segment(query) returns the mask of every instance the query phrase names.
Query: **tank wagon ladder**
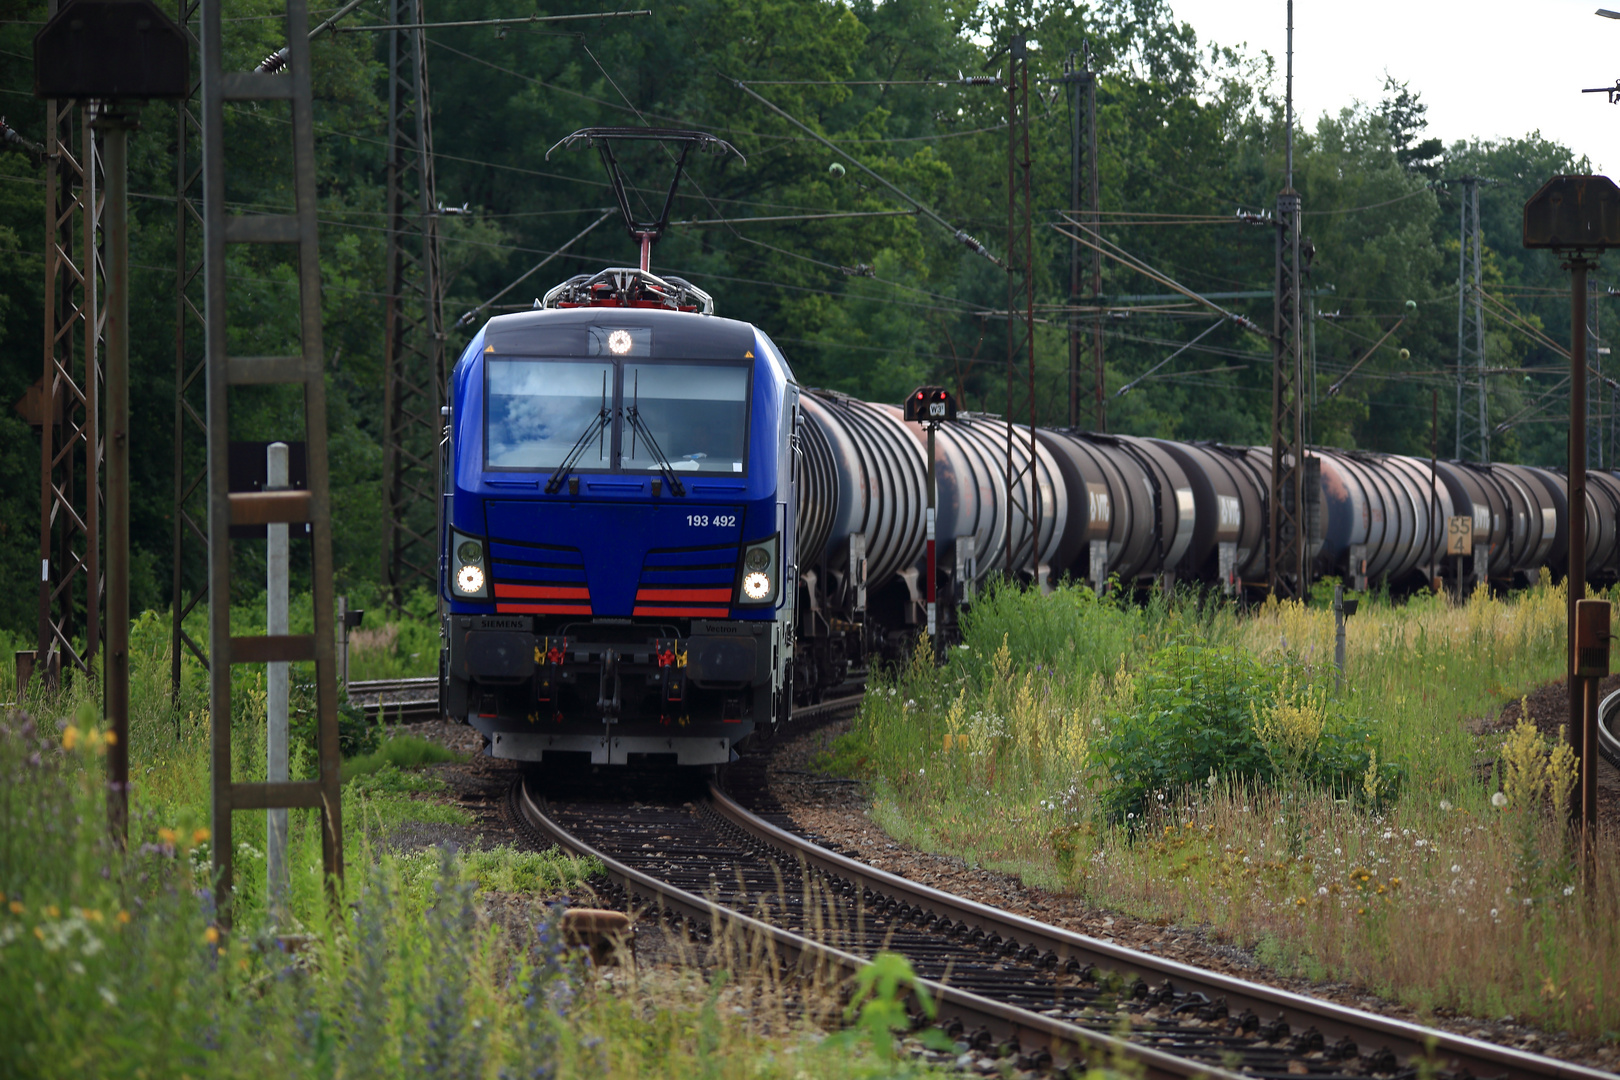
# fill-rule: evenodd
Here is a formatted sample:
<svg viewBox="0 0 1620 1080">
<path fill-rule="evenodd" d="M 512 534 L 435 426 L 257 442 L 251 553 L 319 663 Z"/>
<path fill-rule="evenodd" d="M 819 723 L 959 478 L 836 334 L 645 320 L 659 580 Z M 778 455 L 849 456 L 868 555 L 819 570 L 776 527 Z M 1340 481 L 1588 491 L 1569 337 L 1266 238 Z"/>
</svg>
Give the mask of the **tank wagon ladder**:
<svg viewBox="0 0 1620 1080">
<path fill-rule="evenodd" d="M 222 0 L 201 0 L 202 116 L 207 409 L 209 664 L 212 773 L 212 850 L 218 919 L 229 926 L 233 865 L 232 815 L 237 810 L 320 808 L 324 875 L 333 890 L 342 873 L 332 548 L 320 296 L 312 91 L 306 0 L 286 0 L 288 74 L 222 71 Z M 231 775 L 231 664 L 315 662 L 318 718 L 318 780 L 239 783 Z M 314 634 L 232 637 L 230 625 L 231 525 L 273 524 L 309 524 L 312 544 Z M 227 352 L 226 244 L 267 243 L 296 245 L 299 289 L 300 355 L 232 358 Z M 230 387 L 273 384 L 303 386 L 308 489 L 230 494 L 228 484 Z M 293 131 L 294 212 L 289 214 L 226 214 L 223 121 L 226 101 L 289 101 Z"/>
</svg>

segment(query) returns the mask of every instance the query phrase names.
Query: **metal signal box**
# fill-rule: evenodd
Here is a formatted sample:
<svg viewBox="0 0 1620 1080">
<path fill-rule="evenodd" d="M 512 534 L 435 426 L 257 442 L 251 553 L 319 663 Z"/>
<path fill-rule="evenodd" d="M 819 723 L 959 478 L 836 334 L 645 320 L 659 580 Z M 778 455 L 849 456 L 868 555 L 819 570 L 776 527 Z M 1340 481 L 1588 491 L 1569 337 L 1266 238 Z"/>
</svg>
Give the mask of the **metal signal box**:
<svg viewBox="0 0 1620 1080">
<path fill-rule="evenodd" d="M 927 424 L 955 420 L 957 409 L 954 397 L 945 387 L 925 386 L 913 391 L 906 399 L 904 407 L 904 419 L 909 422 L 915 422 Z"/>
<path fill-rule="evenodd" d="M 1525 248 L 1596 252 L 1620 245 L 1620 188 L 1606 176 L 1557 176 L 1552 178 L 1525 203 L 1523 214 L 1523 244 Z"/>
<path fill-rule="evenodd" d="M 1610 673 L 1611 625 L 1611 605 L 1608 601 L 1584 599 L 1577 601 L 1575 644 L 1575 676 L 1580 677 L 1604 678 Z"/>
<path fill-rule="evenodd" d="M 183 30 L 151 0 L 74 0 L 63 5 L 34 39 L 35 96 L 43 98 L 103 100 L 185 98 L 190 91 L 189 49 Z"/>
</svg>

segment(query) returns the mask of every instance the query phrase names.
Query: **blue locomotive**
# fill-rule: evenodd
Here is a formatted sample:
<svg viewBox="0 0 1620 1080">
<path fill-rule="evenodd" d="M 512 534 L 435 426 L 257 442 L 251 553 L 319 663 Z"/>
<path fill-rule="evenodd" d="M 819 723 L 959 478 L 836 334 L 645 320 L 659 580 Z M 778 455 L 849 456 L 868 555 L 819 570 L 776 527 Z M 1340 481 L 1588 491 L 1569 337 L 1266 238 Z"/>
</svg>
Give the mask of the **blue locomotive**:
<svg viewBox="0 0 1620 1080">
<path fill-rule="evenodd" d="M 738 745 L 786 720 L 790 707 L 796 501 L 791 450 L 799 393 L 786 360 L 766 335 L 751 324 L 715 317 L 711 298 L 682 279 L 657 277 L 643 267 L 581 275 L 553 289 L 534 311 L 491 318 L 452 369 L 442 483 L 443 706 L 482 733 L 493 756 L 534 762 L 713 766 L 731 761 Z"/>
</svg>

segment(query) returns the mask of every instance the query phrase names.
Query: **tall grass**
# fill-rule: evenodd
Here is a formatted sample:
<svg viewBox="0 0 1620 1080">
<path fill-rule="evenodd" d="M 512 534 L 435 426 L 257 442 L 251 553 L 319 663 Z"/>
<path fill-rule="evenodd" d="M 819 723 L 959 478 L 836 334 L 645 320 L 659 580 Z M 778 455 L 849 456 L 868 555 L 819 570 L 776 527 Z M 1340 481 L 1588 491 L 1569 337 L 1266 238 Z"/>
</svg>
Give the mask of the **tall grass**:
<svg viewBox="0 0 1620 1080">
<path fill-rule="evenodd" d="M 1466 721 L 1563 674 L 1565 591 L 1545 580 L 1532 589 L 1506 598 L 1480 590 L 1461 605 L 1426 596 L 1399 605 L 1372 596 L 1348 622 L 1344 687 L 1335 690 L 1332 613 L 1324 607 L 1269 603 L 1250 613 L 1163 596 L 1138 609 L 1122 608 L 1072 588 L 1047 596 L 993 589 L 964 624 L 964 644 L 937 670 L 923 649 L 906 668 L 875 680 L 851 733 L 835 747 L 832 764 L 875 782 L 874 818 L 895 836 L 1143 916 L 1203 922 L 1288 967 L 1323 976 L 1356 979 L 1420 1005 L 1503 1012 L 1587 1034 L 1620 1029 L 1620 998 L 1603 981 L 1620 963 L 1620 861 L 1609 841 L 1587 882 L 1574 873 L 1568 838 L 1542 803 L 1505 812 L 1496 806 L 1503 738 L 1475 736 Z M 1252 719 L 1214 721 L 1222 665 L 1294 686 L 1291 696 L 1250 689 Z M 1335 715 L 1351 725 L 1361 765 L 1329 774 L 1311 765 L 1329 751 Z M 1216 764 L 1205 784 L 1173 770 L 1203 754 Z M 1543 851 L 1540 885 L 1524 882 L 1526 851 Z M 1142 725 L 1142 737 L 1121 742 L 1131 725 Z"/>
<path fill-rule="evenodd" d="M 423 796 L 442 784 L 413 768 L 439 756 L 406 739 L 390 744 L 343 786 L 347 880 L 335 907 L 322 884 L 318 823 L 310 811 L 291 812 L 289 912 L 273 921 L 265 902 L 263 813 L 237 814 L 233 931 L 221 931 L 211 879 L 206 686 L 196 665 L 186 663 L 178 708 L 170 707 L 167 621 L 150 614 L 137 621 L 132 634 L 131 818 L 127 850 L 108 839 L 104 771 L 107 740 L 93 681 L 71 678 L 50 698 L 36 685 L 21 708 L 0 715 L 0 1077 L 467 1077 L 691 1076 L 788 1080 L 810 1075 L 836 1080 L 921 1075 L 922 1068 L 892 1061 L 887 1040 L 825 1040 L 786 1004 L 764 1000 L 776 971 L 737 952 L 694 955 L 714 973 L 593 969 L 561 940 L 558 914 L 540 901 L 565 889 L 578 897 L 595 864 L 561 854 L 504 847 L 395 853 L 383 841 L 402 822 L 471 824 L 465 810 Z M 262 674 L 238 670 L 232 769 L 239 780 L 264 777 Z M 310 769 L 294 749 L 293 776 Z"/>
</svg>

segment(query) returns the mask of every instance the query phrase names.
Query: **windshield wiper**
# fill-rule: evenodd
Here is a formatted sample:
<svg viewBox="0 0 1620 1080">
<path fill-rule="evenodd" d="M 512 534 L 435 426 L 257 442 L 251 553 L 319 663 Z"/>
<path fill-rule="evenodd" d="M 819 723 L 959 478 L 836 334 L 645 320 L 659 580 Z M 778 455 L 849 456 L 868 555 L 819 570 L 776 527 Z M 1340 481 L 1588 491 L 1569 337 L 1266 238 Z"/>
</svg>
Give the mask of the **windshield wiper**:
<svg viewBox="0 0 1620 1080">
<path fill-rule="evenodd" d="M 562 486 L 568 475 L 575 466 L 591 438 L 600 436 L 607 430 L 610 420 L 610 412 L 606 399 L 606 372 L 604 372 L 602 398 L 599 412 L 576 442 L 573 447 L 547 483 L 545 490 L 546 494 L 555 494 Z M 599 459 L 603 453 L 604 447 L 599 441 Z"/>
<path fill-rule="evenodd" d="M 635 437 L 637 433 L 646 440 L 654 460 L 669 486 L 671 493 L 676 496 L 684 497 L 685 489 L 676 475 L 672 464 L 659 445 L 645 422 L 641 419 L 638 408 L 639 398 L 639 369 L 635 375 L 632 404 L 626 411 L 626 416 L 630 423 L 633 433 L 632 440 L 631 459 L 636 459 Z"/>
</svg>

